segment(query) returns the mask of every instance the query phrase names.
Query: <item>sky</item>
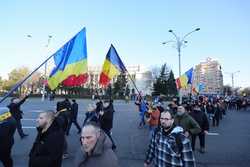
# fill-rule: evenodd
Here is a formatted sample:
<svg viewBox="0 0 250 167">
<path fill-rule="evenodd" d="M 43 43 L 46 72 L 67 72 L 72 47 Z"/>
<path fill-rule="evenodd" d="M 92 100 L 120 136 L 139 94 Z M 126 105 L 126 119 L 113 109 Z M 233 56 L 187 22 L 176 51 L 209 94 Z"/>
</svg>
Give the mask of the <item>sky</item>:
<svg viewBox="0 0 250 167">
<path fill-rule="evenodd" d="M 186 39 L 188 43 L 181 51 L 181 67 L 183 73 L 192 67 L 203 61 L 208 57 L 218 60 L 222 67 L 224 78 L 224 84 L 231 84 L 231 77 L 229 73 L 241 71 L 235 75 L 235 86 L 242 87 L 250 86 L 250 18 L 250 1 L 246 0 L 212 0 L 208 1 L 192 0 L 185 1 L 181 0 L 128 0 L 124 1 L 120 0 L 45 0 L 41 1 L 31 0 L 9 0 L 0 2 L 0 25 L 1 29 L 0 34 L 0 76 L 6 78 L 8 74 L 12 69 L 23 66 L 27 66 L 31 69 L 35 68 L 43 61 L 57 50 L 85 26 L 87 33 L 87 38 L 88 60 L 89 65 L 102 65 L 106 54 L 111 44 L 114 45 L 125 65 L 142 65 L 150 68 L 156 66 L 161 66 L 164 62 L 173 69 L 175 76 L 178 76 L 178 60 L 177 51 L 172 44 L 164 45 L 160 44 L 164 41 L 174 40 L 174 36 L 167 31 L 171 29 L 180 37 L 197 28 L 201 30 L 192 34 Z M 45 47 L 48 42 L 48 35 L 52 35 L 48 48 Z M 33 37 L 26 37 L 30 35 Z"/>
</svg>

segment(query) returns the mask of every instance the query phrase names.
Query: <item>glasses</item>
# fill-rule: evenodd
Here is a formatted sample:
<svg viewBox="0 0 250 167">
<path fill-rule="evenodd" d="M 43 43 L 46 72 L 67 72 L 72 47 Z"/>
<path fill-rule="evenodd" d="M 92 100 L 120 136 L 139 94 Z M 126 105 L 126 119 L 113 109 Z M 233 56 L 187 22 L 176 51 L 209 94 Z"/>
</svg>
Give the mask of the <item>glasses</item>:
<svg viewBox="0 0 250 167">
<path fill-rule="evenodd" d="M 173 119 L 171 118 L 160 118 L 160 120 L 165 120 L 168 121 Z"/>
</svg>

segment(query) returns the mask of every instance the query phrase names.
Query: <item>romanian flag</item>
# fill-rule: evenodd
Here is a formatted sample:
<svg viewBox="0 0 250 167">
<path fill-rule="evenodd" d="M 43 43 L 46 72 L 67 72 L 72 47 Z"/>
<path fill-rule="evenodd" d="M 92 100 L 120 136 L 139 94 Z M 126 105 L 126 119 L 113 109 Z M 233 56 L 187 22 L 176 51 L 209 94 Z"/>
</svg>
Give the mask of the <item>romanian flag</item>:
<svg viewBox="0 0 250 167">
<path fill-rule="evenodd" d="M 111 80 L 116 76 L 127 71 L 126 68 L 123 63 L 118 54 L 113 45 L 112 44 L 107 54 L 102 68 L 102 72 L 100 76 L 99 83 L 100 85 L 104 86 L 104 87 L 108 85 Z"/>
<path fill-rule="evenodd" d="M 192 84 L 193 68 L 190 69 L 178 78 L 176 79 L 176 83 L 177 89 L 186 88 L 188 84 Z"/>
<path fill-rule="evenodd" d="M 55 66 L 51 73 L 49 77 L 48 82 L 49 87 L 53 90 L 61 83 L 66 86 L 79 86 L 86 82 L 88 77 L 87 72 L 87 56 L 86 35 L 86 29 L 84 28 L 77 34 L 68 42 L 54 54 L 54 58 Z"/>
<path fill-rule="evenodd" d="M 204 90 L 205 89 L 205 85 L 202 83 L 199 84 L 194 87 L 192 87 L 192 91 L 197 94 Z"/>
</svg>

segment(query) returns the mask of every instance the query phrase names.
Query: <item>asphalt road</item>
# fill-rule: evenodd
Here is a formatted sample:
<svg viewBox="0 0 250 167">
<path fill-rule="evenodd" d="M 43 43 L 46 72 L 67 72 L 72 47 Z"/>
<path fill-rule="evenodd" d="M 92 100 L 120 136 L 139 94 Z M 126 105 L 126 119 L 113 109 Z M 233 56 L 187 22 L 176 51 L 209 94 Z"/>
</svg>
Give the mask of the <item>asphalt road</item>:
<svg viewBox="0 0 250 167">
<path fill-rule="evenodd" d="M 207 136 L 206 141 L 207 151 L 204 155 L 195 150 L 195 154 L 197 162 L 197 167 L 250 167 L 250 127 L 249 123 L 250 119 L 250 110 L 247 111 L 229 111 L 222 121 L 218 128 L 211 127 L 211 135 Z M 148 143 L 149 136 L 147 128 L 141 129 L 137 129 L 139 118 L 136 107 L 132 102 L 127 104 L 122 101 L 115 101 L 115 113 L 113 133 L 113 137 L 117 144 L 117 153 L 121 167 L 142 167 Z M 23 104 L 22 109 L 25 113 L 23 121 L 22 120 L 24 131 L 30 135 L 22 141 L 16 132 L 15 137 L 15 143 L 12 153 L 15 167 L 27 167 L 28 155 L 36 135 L 35 120 L 40 112 L 44 110 L 54 110 L 56 102 L 59 100 L 41 102 L 41 99 L 29 99 Z M 70 158 L 63 160 L 63 167 L 72 167 L 75 152 L 79 149 L 79 135 L 77 134 L 77 130 L 73 124 L 68 139 Z M 87 105 L 91 100 L 82 100 L 76 100 L 79 104 L 79 111 L 78 120 L 80 124 L 82 124 Z M 8 100 L 1 105 L 1 106 L 5 105 L 10 101 Z"/>
</svg>

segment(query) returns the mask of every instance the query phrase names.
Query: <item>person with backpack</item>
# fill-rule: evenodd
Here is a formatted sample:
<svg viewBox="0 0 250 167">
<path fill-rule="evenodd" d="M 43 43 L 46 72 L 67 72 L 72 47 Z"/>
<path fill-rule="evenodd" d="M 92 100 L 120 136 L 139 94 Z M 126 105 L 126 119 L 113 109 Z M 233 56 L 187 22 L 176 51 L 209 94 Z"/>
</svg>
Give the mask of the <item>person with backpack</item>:
<svg viewBox="0 0 250 167">
<path fill-rule="evenodd" d="M 183 132 L 183 128 L 182 128 L 178 126 L 174 127 L 174 119 L 170 113 L 169 111 L 165 111 L 161 113 L 160 118 L 160 126 L 155 131 L 150 143 L 149 148 L 147 152 L 146 159 L 144 162 L 144 167 L 148 167 L 152 162 L 153 160 L 155 167 L 174 167 L 179 166 L 192 167 L 196 166 L 194 155 L 192 150 L 191 143 L 188 137 L 185 136 Z"/>
</svg>

